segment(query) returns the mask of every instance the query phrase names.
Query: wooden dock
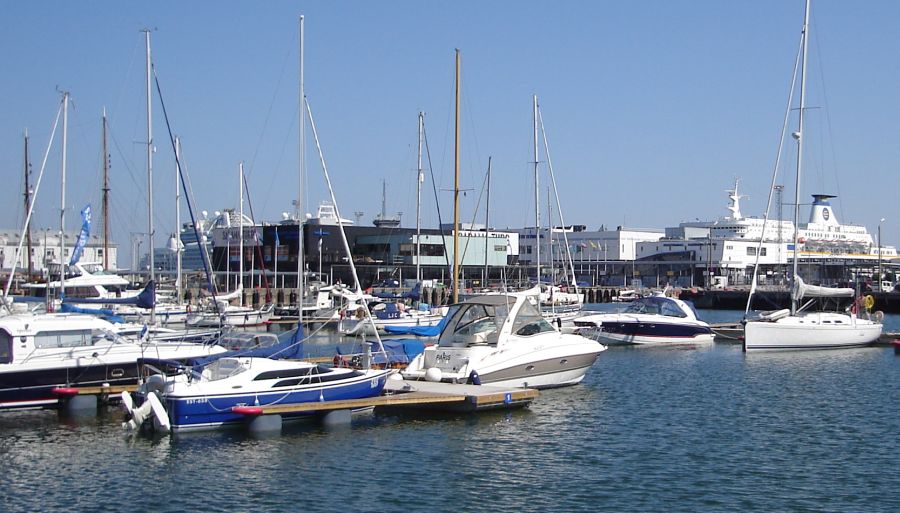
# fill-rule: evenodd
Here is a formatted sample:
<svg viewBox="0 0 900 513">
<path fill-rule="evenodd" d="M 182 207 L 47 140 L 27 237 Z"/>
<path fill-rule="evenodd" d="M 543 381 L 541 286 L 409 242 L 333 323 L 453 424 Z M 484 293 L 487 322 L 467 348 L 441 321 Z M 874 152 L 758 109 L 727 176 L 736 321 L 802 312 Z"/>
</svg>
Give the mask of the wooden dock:
<svg viewBox="0 0 900 513">
<path fill-rule="evenodd" d="M 375 397 L 362 399 L 315 402 L 286 405 L 237 407 L 236 412 L 248 415 L 261 415 L 315 411 L 354 410 L 366 409 L 447 411 L 468 413 L 488 410 L 521 408 L 530 404 L 540 395 L 536 389 L 511 389 L 489 386 L 397 380 L 388 380 L 383 395 Z M 138 389 L 137 385 L 115 385 L 83 387 L 59 388 L 53 391 L 62 398 L 80 395 L 91 395 L 103 398 L 115 397 L 124 392 L 133 392 Z"/>
<path fill-rule="evenodd" d="M 389 380 L 383 395 L 371 398 L 266 406 L 239 406 L 231 409 L 236 413 L 254 416 L 315 411 L 356 410 L 373 408 L 377 410 L 412 410 L 443 411 L 469 413 L 488 410 L 521 408 L 527 406 L 538 397 L 539 393 L 536 389 L 510 389 L 488 386 L 397 380 Z"/>
</svg>

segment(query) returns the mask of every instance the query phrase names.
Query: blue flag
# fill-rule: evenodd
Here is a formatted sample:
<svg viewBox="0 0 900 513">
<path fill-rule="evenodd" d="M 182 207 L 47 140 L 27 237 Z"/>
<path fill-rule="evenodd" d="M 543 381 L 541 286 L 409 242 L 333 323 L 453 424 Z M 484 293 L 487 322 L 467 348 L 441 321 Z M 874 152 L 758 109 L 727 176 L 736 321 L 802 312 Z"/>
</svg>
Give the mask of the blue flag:
<svg viewBox="0 0 900 513">
<path fill-rule="evenodd" d="M 69 264 L 71 266 L 78 262 L 82 254 L 84 248 L 90 236 L 91 216 L 91 206 L 89 203 L 81 212 L 82 222 L 82 226 L 73 251 Z"/>
</svg>

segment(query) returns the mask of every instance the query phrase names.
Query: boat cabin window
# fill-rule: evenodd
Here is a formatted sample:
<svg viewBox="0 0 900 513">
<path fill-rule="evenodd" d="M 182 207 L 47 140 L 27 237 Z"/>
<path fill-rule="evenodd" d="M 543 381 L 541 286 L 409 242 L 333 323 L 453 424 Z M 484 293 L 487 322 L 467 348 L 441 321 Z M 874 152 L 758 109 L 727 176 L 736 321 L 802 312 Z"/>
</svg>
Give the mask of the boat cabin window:
<svg viewBox="0 0 900 513">
<path fill-rule="evenodd" d="M 513 333 L 520 336 L 529 336 L 545 332 L 555 331 L 552 325 L 544 319 L 538 307 L 530 301 L 525 301 L 522 305 L 517 314 L 513 323 L 512 330 Z"/>
<path fill-rule="evenodd" d="M 91 330 L 84 330 L 70 331 L 46 331 L 36 333 L 34 339 L 35 347 L 39 349 L 44 348 L 56 348 L 79 347 L 92 345 L 92 334 Z"/>
<path fill-rule="evenodd" d="M 0 330 L 0 364 L 8 363 L 12 363 L 12 351 L 13 337 L 9 333 L 4 330 Z"/>
<path fill-rule="evenodd" d="M 202 372 L 202 377 L 207 380 L 214 381 L 231 377 L 239 374 L 247 370 L 240 360 L 235 358 L 221 358 L 205 366 Z"/>
</svg>

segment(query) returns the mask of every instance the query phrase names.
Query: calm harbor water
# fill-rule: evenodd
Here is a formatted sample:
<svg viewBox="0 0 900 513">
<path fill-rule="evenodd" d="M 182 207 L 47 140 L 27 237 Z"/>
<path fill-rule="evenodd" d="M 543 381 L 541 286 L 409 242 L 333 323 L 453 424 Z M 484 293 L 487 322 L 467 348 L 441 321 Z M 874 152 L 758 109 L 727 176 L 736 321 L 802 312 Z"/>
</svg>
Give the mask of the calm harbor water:
<svg viewBox="0 0 900 513">
<path fill-rule="evenodd" d="M 603 353 L 580 386 L 545 391 L 530 409 L 507 413 L 489 413 L 472 416 L 369 414 L 356 417 L 350 427 L 326 429 L 314 424 L 287 425 L 280 435 L 255 438 L 241 432 L 215 432 L 163 438 L 126 437 L 120 428 L 121 412 L 110 408 L 94 419 L 67 419 L 50 410 L 0 413 L 0 486 L 3 511 L 447 511 L 900 511 L 896 473 L 900 466 L 900 393 L 900 359 L 889 347 L 837 351 L 744 355 L 737 344 L 718 343 L 704 348 L 613 348 Z M 740 314 L 702 311 L 701 316 L 715 322 L 735 319 Z M 900 319 L 891 315 L 886 331 L 900 331 Z M 324 353 L 337 342 L 329 339 L 319 342 Z"/>
</svg>

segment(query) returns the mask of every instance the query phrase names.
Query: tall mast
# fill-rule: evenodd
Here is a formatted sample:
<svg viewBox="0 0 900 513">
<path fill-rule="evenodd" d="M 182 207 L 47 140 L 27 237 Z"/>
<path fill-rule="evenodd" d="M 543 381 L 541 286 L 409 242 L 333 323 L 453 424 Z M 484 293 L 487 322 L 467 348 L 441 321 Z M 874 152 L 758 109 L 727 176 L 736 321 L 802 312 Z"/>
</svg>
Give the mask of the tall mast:
<svg viewBox="0 0 900 513">
<path fill-rule="evenodd" d="M 239 297 L 239 306 L 243 306 L 243 297 L 244 295 L 242 289 L 243 283 L 244 246 L 244 237 L 243 228 L 244 219 L 243 208 L 244 204 L 243 185 L 244 176 L 243 167 L 243 162 L 241 162 L 239 166 L 239 191 L 240 195 L 239 206 L 239 219 L 238 223 L 239 231 L 239 253 L 238 290 L 241 290 Z"/>
<path fill-rule="evenodd" d="M 103 223 L 103 232 L 104 236 L 103 243 L 104 252 L 103 265 L 104 269 L 109 269 L 108 259 L 109 255 L 109 219 L 108 215 L 109 211 L 109 158 L 107 142 L 107 119 L 105 107 L 104 106 L 102 120 L 102 139 L 103 161 L 103 194 L 102 201 Z"/>
<path fill-rule="evenodd" d="M 490 223 L 489 221 L 490 205 L 491 173 L 492 175 L 492 157 L 489 155 L 487 175 L 487 191 L 485 215 L 485 273 L 483 286 L 485 286 L 488 280 L 489 268 L 488 259 L 489 253 L 488 249 L 489 245 Z"/>
<path fill-rule="evenodd" d="M 798 259 L 799 253 L 798 249 L 800 204 L 800 185 L 802 165 L 803 131 L 803 124 L 805 103 L 806 76 L 808 41 L 809 19 L 810 1 L 806 0 L 804 22 L 802 32 L 802 55 L 799 108 L 798 117 L 798 129 L 793 135 L 797 142 L 797 155 L 795 189 L 794 216 L 794 232 L 793 245 L 794 243 L 792 278 L 792 284 L 797 281 L 798 271 Z M 791 315 L 795 314 L 798 307 L 798 298 L 792 294 L 791 303 Z"/>
<path fill-rule="evenodd" d="M 146 95 L 147 103 L 146 107 L 147 113 L 147 168 L 148 190 L 148 211 L 149 265 L 150 266 L 149 273 L 150 281 L 155 282 L 154 237 L 153 214 L 153 182 L 152 163 L 153 145 L 152 122 L 151 62 L 150 39 L 150 30 L 145 28 L 146 54 Z M 155 324 L 156 320 L 155 314 L 156 310 L 154 297 L 151 308 L 150 319 L 150 324 Z"/>
<path fill-rule="evenodd" d="M 30 221 L 28 218 L 31 203 L 32 193 L 30 182 L 30 166 L 28 145 L 29 139 L 28 133 L 26 128 L 24 136 L 24 181 L 25 185 L 24 200 L 25 212 L 26 220 L 25 233 L 27 248 L 27 265 L 28 279 L 31 279 L 33 272 L 32 243 L 30 225 Z M 13 267 L 13 272 L 16 270 Z"/>
<path fill-rule="evenodd" d="M 541 278 L 541 249 L 539 191 L 539 179 L 538 166 L 539 162 L 538 149 L 538 99 L 536 95 L 533 95 L 533 133 L 534 179 L 535 201 L 535 238 L 536 278 L 539 285 Z"/>
<path fill-rule="evenodd" d="M 418 116 L 418 145 L 417 168 L 417 193 L 416 216 L 416 282 L 418 283 L 422 281 L 420 261 L 421 255 L 420 249 L 421 227 L 421 188 L 424 178 L 422 163 L 423 136 L 424 130 L 424 113 L 420 112 Z"/>
<path fill-rule="evenodd" d="M 64 258 L 65 238 L 65 203 L 66 181 L 67 147 L 67 125 L 69 96 L 69 92 L 64 92 L 63 105 L 63 123 L 62 146 L 61 171 L 61 193 L 60 216 L 59 254 L 60 270 L 60 300 L 62 300 L 65 294 L 65 262 Z"/>
<path fill-rule="evenodd" d="M 452 303 L 458 303 L 458 296 L 459 276 L 460 266 L 458 249 L 459 243 L 459 197 L 460 151 L 460 103 L 461 61 L 460 50 L 456 48 L 456 73 L 455 96 L 455 117 L 454 168 L 455 172 L 454 179 L 454 205 L 453 228 L 453 254 L 454 258 L 452 284 Z"/>
<path fill-rule="evenodd" d="M 299 178 L 298 195 L 296 205 L 298 229 L 298 244 L 297 277 L 298 297 L 297 301 L 298 315 L 298 328 L 302 325 L 303 317 L 302 309 L 304 292 L 303 264 L 304 258 L 304 217 L 302 205 L 304 173 L 305 143 L 305 101 L 304 78 L 304 16 L 301 15 L 299 21 L 299 98 L 300 108 L 299 139 Z"/>
<path fill-rule="evenodd" d="M 182 275 L 182 246 L 180 234 L 181 230 L 180 207 L 181 190 L 179 186 L 179 171 L 181 156 L 181 142 L 179 137 L 175 137 L 175 144 L 176 157 L 175 182 L 175 241 L 176 263 L 176 278 L 175 278 L 177 297 L 176 304 L 181 305 L 184 297 Z"/>
</svg>

